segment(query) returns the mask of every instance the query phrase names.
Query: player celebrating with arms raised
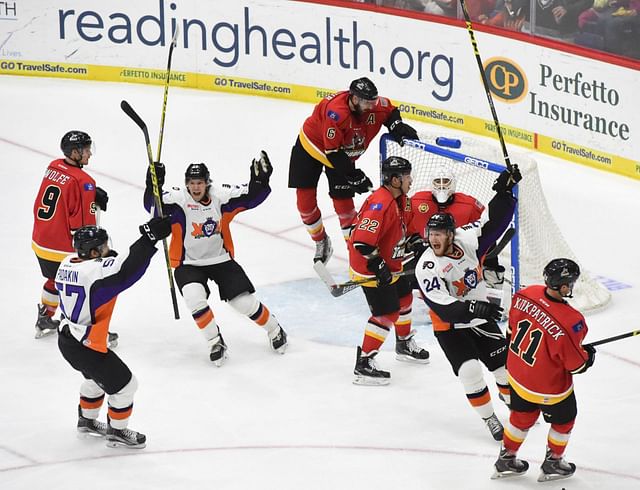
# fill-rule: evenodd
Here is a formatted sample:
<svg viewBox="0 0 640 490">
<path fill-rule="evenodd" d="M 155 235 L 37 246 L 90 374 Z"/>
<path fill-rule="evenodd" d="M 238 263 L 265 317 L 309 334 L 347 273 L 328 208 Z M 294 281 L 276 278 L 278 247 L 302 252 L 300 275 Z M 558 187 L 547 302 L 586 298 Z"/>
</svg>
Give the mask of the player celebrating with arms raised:
<svg viewBox="0 0 640 490">
<path fill-rule="evenodd" d="M 336 93 L 325 98 L 315 107 L 311 116 L 306 119 L 291 153 L 289 172 L 289 188 L 296 188 L 297 207 L 303 222 L 316 246 L 314 262 L 321 261 L 326 264 L 333 252 L 330 240 L 324 229 L 321 213 L 317 205 L 317 188 L 321 172 L 325 171 L 329 185 L 329 191 L 345 240 L 348 240 L 356 214 L 353 198 L 355 193 L 367 193 L 374 185 L 361 169 L 355 167 L 356 160 L 364 153 L 383 125 L 387 127 L 391 136 L 401 145 L 404 139 L 418 139 L 417 133 L 412 127 L 403 122 L 399 111 L 387 98 L 379 97 L 377 88 L 369 78 L 360 78 L 351 82 L 349 90 Z"/>
</svg>

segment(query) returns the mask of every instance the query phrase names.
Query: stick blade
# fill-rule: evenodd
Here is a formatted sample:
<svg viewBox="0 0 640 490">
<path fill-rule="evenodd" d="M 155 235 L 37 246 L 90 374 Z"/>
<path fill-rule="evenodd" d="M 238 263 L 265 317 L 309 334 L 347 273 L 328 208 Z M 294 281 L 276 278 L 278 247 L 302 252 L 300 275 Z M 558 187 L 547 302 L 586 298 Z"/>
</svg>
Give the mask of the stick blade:
<svg viewBox="0 0 640 490">
<path fill-rule="evenodd" d="M 123 111 L 144 131 L 146 130 L 146 125 L 142 119 L 131 106 L 126 100 L 122 100 L 120 106 Z"/>
</svg>

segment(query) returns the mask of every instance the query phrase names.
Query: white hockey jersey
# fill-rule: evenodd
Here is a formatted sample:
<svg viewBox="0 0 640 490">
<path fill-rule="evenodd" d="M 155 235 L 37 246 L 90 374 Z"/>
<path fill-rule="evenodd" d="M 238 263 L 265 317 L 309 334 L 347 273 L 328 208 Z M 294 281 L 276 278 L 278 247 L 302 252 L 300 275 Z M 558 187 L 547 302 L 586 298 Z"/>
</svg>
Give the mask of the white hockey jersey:
<svg viewBox="0 0 640 490">
<path fill-rule="evenodd" d="M 195 201 L 186 188 L 172 188 L 163 192 L 162 196 L 165 212 L 171 214 L 172 230 L 170 249 L 171 266 L 176 267 L 182 264 L 200 266 L 217 264 L 230 260 L 233 256 L 233 243 L 229 227 L 230 223 L 237 213 L 255 207 L 264 201 L 271 191 L 270 187 L 246 184 L 236 185 L 213 185 L 209 187 L 209 200 Z M 153 200 L 148 189 L 145 193 L 145 207 L 150 210 Z"/>
<path fill-rule="evenodd" d="M 110 321 L 118 294 L 131 286 L 143 276 L 157 248 L 146 238 L 142 237 L 131 246 L 128 253 L 90 260 L 81 260 L 74 254 L 65 258 L 58 269 L 55 280 L 55 286 L 59 293 L 62 316 L 60 328 L 68 325 L 72 335 L 86 347 L 99 352 L 107 352 L 107 340 Z"/>
<path fill-rule="evenodd" d="M 495 196 L 489 204 L 489 213 L 483 213 L 480 220 L 456 229 L 453 244 L 453 253 L 438 258 L 432 248 L 427 248 L 417 262 L 415 272 L 416 278 L 430 311 L 434 331 L 443 331 L 452 328 L 467 328 L 486 323 L 483 319 L 473 318 L 464 302 L 474 300 L 487 301 L 487 286 L 483 279 L 481 261 L 488 250 L 509 225 L 515 206 L 515 200 L 509 193 Z"/>
</svg>

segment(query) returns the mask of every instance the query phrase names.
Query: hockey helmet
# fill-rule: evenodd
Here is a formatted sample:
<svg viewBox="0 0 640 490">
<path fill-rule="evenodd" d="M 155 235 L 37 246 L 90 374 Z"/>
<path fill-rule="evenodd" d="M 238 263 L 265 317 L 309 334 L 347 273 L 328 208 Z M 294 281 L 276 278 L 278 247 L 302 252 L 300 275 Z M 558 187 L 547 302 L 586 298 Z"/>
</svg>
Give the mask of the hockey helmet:
<svg viewBox="0 0 640 490">
<path fill-rule="evenodd" d="M 426 229 L 427 235 L 430 230 L 444 230 L 454 232 L 455 228 L 455 222 L 454 218 L 451 214 L 447 213 L 436 213 L 429 219 L 427 223 Z"/>
<path fill-rule="evenodd" d="M 437 202 L 442 205 L 447 203 L 455 192 L 456 186 L 456 182 L 455 177 L 452 171 L 449 167 L 443 165 L 437 169 L 432 180 L 432 194 Z"/>
<path fill-rule="evenodd" d="M 187 168 L 185 172 L 185 183 L 187 183 L 193 179 L 199 179 L 204 180 L 207 184 L 211 183 L 210 177 L 210 173 L 207 167 L 204 163 L 191 163 Z"/>
<path fill-rule="evenodd" d="M 365 100 L 374 101 L 378 98 L 378 91 L 374 83 L 370 79 L 363 77 L 352 81 L 350 85 L 350 94 L 358 97 Z"/>
<path fill-rule="evenodd" d="M 397 156 L 391 156 L 384 160 L 381 165 L 381 172 L 383 184 L 389 183 L 394 176 L 397 177 L 403 175 L 410 174 L 412 169 L 411 163 L 405 158 Z"/>
<path fill-rule="evenodd" d="M 543 275 L 546 286 L 551 289 L 558 291 L 562 285 L 567 285 L 572 289 L 574 284 L 578 279 L 580 275 L 580 269 L 577 263 L 570 259 L 564 258 L 558 258 L 550 261 L 545 267 L 543 271 Z"/>
<path fill-rule="evenodd" d="M 98 249 L 109 241 L 109 237 L 107 231 L 104 229 L 94 225 L 80 227 L 75 233 L 73 239 L 73 246 L 80 258 L 86 259 L 90 258 L 90 254 L 91 250 Z"/>
<path fill-rule="evenodd" d="M 73 149 L 77 149 L 80 153 L 85 147 L 91 147 L 93 143 L 91 137 L 85 132 L 77 130 L 73 130 L 66 133 L 61 140 L 60 147 L 63 153 L 66 157 L 70 157 Z"/>
</svg>

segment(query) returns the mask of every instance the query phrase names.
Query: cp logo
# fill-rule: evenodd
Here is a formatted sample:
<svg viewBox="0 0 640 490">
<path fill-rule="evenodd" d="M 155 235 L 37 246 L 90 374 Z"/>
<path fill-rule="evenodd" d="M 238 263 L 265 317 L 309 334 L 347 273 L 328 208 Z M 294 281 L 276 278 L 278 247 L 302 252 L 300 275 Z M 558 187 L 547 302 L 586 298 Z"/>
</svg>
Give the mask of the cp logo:
<svg viewBox="0 0 640 490">
<path fill-rule="evenodd" d="M 510 60 L 503 58 L 493 58 L 486 61 L 484 69 L 489 88 L 492 94 L 506 103 L 515 103 L 524 98 L 527 93 L 528 85 L 525 73 L 517 64 Z"/>
</svg>

